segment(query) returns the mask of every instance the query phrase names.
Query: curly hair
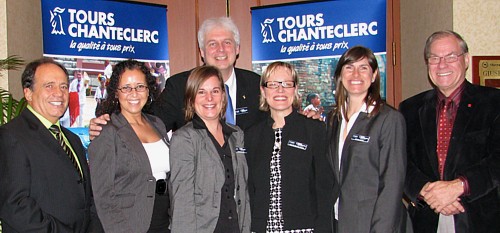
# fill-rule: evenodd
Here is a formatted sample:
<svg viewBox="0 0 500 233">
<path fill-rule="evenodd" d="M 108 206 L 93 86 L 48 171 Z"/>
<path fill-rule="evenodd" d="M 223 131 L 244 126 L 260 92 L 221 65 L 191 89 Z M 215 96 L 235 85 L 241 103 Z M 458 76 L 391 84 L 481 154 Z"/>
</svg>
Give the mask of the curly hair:
<svg viewBox="0 0 500 233">
<path fill-rule="evenodd" d="M 125 71 L 130 70 L 137 70 L 141 72 L 145 75 L 149 93 L 148 99 L 150 100 L 142 110 L 143 112 L 147 112 L 149 108 L 152 101 L 156 98 L 157 92 L 156 79 L 151 74 L 148 67 L 142 62 L 136 60 L 130 59 L 118 63 L 114 66 L 112 74 L 110 78 L 110 82 L 106 88 L 108 94 L 106 99 L 102 103 L 102 108 L 96 114 L 97 117 L 104 114 L 110 114 L 122 111 L 117 97 L 118 85 L 121 77 Z"/>
</svg>

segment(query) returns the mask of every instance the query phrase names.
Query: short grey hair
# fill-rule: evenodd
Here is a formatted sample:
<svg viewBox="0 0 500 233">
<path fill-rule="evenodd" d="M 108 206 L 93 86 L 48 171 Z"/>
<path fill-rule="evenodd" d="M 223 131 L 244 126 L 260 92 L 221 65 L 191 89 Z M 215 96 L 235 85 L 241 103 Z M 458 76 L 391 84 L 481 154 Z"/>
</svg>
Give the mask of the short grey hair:
<svg viewBox="0 0 500 233">
<path fill-rule="evenodd" d="M 426 64 L 427 64 L 429 56 L 430 56 L 430 47 L 435 40 L 450 36 L 451 36 L 457 39 L 460 47 L 461 47 L 462 51 L 462 53 L 468 53 L 469 51 L 468 46 L 464 39 L 463 40 L 462 36 L 455 32 L 450 30 L 445 30 L 443 31 L 439 31 L 435 32 L 427 38 L 424 50 L 424 59 Z"/>
<path fill-rule="evenodd" d="M 228 31 L 232 32 L 237 47 L 238 46 L 240 45 L 240 36 L 239 31 L 237 27 L 231 18 L 227 17 L 220 17 L 218 18 L 210 18 L 204 21 L 200 27 L 198 31 L 198 44 L 200 49 L 204 49 L 205 35 L 210 31 L 217 27 L 221 27 L 227 30 Z"/>
</svg>

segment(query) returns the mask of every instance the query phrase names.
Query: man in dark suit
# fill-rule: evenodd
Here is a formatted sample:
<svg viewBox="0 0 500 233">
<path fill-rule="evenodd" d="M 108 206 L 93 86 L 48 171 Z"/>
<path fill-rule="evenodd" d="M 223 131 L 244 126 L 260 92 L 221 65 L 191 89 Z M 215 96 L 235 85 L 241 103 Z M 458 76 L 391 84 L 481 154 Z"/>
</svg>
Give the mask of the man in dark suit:
<svg viewBox="0 0 500 233">
<path fill-rule="evenodd" d="M 69 96 L 68 87 L 69 83 L 67 70 L 63 66 L 49 58 L 43 58 L 29 63 L 22 75 L 22 83 L 28 106 L 19 116 L 0 128 L 0 217 L 3 233 L 16 232 L 102 232 L 102 228 L 96 213 L 93 200 L 89 173 L 84 150 L 79 137 L 59 125 L 59 119 L 67 109 Z"/>
<path fill-rule="evenodd" d="M 407 146 L 408 164 L 405 188 L 405 193 L 411 201 L 409 210 L 413 223 L 415 233 L 446 232 L 468 233 L 477 232 L 498 232 L 500 228 L 500 193 L 499 189 L 500 173 L 500 90 L 470 84 L 465 78 L 470 59 L 467 45 L 460 35 L 452 31 L 440 31 L 431 35 L 427 40 L 424 54 L 430 80 L 434 88 L 410 98 L 400 105 L 400 110 L 405 117 L 407 128 Z"/>
</svg>

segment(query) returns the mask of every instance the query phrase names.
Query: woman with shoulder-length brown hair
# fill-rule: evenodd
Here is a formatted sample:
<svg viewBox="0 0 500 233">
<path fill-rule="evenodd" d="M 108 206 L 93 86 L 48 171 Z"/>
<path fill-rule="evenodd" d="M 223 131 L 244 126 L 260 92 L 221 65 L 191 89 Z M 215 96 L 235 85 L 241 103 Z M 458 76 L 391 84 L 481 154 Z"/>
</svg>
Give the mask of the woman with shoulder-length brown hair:
<svg viewBox="0 0 500 233">
<path fill-rule="evenodd" d="M 334 206 L 337 232 L 341 233 L 360 232 L 404 232 L 404 225 L 406 213 L 402 201 L 402 197 L 406 166 L 406 133 L 404 119 L 400 113 L 384 103 L 380 96 L 380 72 L 376 58 L 370 49 L 360 46 L 355 46 L 346 51 L 341 57 L 335 70 L 336 92 L 336 104 L 329 118 L 328 129 L 331 164 L 334 170 L 337 187 L 334 193 Z"/>
<path fill-rule="evenodd" d="M 185 95 L 185 115 L 187 124 L 174 132 L 172 139 L 170 154 L 173 209 L 172 232 L 179 233 L 189 232 L 226 233 L 250 233 L 250 211 L 247 185 L 247 164 L 244 156 L 243 133 L 239 127 L 227 124 L 224 120 L 225 110 L 227 104 L 224 84 L 220 71 L 212 66 L 203 66 L 194 69 L 188 78 Z"/>
</svg>

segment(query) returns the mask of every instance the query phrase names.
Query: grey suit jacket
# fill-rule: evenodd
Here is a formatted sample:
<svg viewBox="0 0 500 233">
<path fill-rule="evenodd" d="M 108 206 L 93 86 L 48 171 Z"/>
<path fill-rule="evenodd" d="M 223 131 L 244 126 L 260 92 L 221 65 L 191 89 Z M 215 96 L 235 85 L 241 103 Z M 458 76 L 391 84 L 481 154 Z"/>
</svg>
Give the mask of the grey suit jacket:
<svg viewBox="0 0 500 233">
<path fill-rule="evenodd" d="M 93 140 L 89 147 L 89 156 L 93 189 L 98 215 L 106 232 L 146 232 L 149 228 L 152 215 L 155 196 L 156 182 L 152 172 L 150 163 L 144 147 L 131 126 L 121 113 L 111 115 L 111 121 L 104 125 L 100 136 Z M 168 139 L 164 125 L 160 119 L 154 116 L 145 114 L 145 116 L 168 145 Z"/>
<path fill-rule="evenodd" d="M 213 233 L 217 223 L 220 209 L 221 190 L 225 180 L 224 171 L 224 166 L 214 145 L 206 129 L 195 129 L 192 121 L 174 132 L 172 139 L 170 153 L 172 192 L 172 202 L 173 210 L 172 233 Z M 243 149 L 244 141 L 242 130 L 236 126 L 228 125 L 236 131 L 232 133 L 228 140 L 232 155 L 232 160 L 235 178 L 235 199 L 237 206 L 239 225 L 241 233 L 250 232 L 250 208 L 247 185 L 248 169 Z"/>
<path fill-rule="evenodd" d="M 328 133 L 330 138 L 329 158 L 335 174 L 337 189 L 334 193 L 334 201 L 339 197 L 339 218 L 337 232 L 343 233 L 364 232 L 381 232 L 385 233 L 394 232 L 404 232 L 406 215 L 402 201 L 406 167 L 406 152 L 405 141 L 406 137 L 405 122 L 401 114 L 387 105 L 383 105 L 378 114 L 369 118 L 367 113 L 361 112 L 347 135 L 342 152 L 341 166 L 339 171 L 338 146 L 341 121 L 334 115 L 333 121 Z"/>
</svg>

